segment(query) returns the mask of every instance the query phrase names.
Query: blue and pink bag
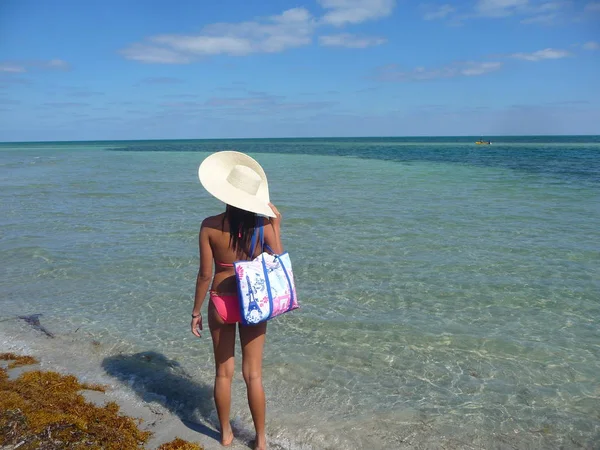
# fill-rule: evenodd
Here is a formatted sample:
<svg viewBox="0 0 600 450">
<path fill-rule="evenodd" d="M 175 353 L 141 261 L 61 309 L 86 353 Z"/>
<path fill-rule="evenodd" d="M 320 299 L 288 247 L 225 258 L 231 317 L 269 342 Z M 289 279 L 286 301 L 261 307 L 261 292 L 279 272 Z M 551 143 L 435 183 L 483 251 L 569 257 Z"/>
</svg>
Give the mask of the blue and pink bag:
<svg viewBox="0 0 600 450">
<path fill-rule="evenodd" d="M 264 244 L 264 233 L 262 224 L 255 228 L 251 243 L 251 249 L 255 248 L 257 230 L 262 253 L 253 260 L 235 262 L 234 266 L 241 312 L 242 324 L 248 325 L 257 324 L 298 308 L 298 304 L 291 261 L 287 252 L 278 255 L 273 253 L 269 246 Z M 265 246 L 271 253 L 263 251 Z"/>
</svg>

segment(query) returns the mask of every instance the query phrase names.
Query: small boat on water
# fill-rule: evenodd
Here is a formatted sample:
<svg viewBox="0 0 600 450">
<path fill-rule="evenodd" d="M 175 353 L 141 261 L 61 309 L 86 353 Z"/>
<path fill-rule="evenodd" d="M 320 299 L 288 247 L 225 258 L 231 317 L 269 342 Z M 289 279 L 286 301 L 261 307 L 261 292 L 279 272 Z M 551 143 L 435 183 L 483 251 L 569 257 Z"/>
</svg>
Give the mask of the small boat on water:
<svg viewBox="0 0 600 450">
<path fill-rule="evenodd" d="M 480 139 L 475 142 L 476 145 L 491 145 L 491 141 L 487 140 Z"/>
</svg>

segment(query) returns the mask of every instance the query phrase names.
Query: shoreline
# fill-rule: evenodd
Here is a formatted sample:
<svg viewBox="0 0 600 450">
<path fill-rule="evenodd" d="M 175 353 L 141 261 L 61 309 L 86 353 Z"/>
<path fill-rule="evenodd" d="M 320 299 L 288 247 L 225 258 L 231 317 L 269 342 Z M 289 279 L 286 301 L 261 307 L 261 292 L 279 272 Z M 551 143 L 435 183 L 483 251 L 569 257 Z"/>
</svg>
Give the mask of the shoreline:
<svg viewBox="0 0 600 450">
<path fill-rule="evenodd" d="M 119 414 L 141 420 L 138 428 L 142 431 L 148 431 L 153 433 L 142 448 L 150 450 L 154 450 L 179 438 L 192 444 L 200 445 L 204 450 L 215 450 L 221 448 L 219 432 L 210 419 L 194 421 L 183 419 L 175 407 L 169 406 L 167 398 L 150 392 L 142 393 L 136 384 L 133 373 L 118 375 L 115 367 L 122 369 L 133 363 L 138 364 L 141 359 L 148 365 L 148 370 L 156 369 L 157 365 L 163 363 L 158 354 L 153 355 L 149 352 L 137 355 L 127 355 L 111 352 L 101 360 L 93 354 L 102 344 L 96 341 L 87 342 L 83 340 L 72 341 L 58 334 L 51 338 L 33 327 L 19 326 L 20 332 L 16 337 L 3 334 L 5 330 L 0 329 L 1 353 L 13 353 L 20 356 L 29 356 L 35 358 L 35 363 L 8 369 L 10 361 L 0 361 L 0 368 L 8 372 L 9 380 L 13 380 L 24 373 L 33 371 L 54 372 L 64 376 L 73 374 L 81 384 L 104 386 L 105 392 L 84 389 L 80 392 L 86 401 L 101 408 L 111 401 L 119 405 Z M 250 442 L 248 434 L 243 432 L 237 434 L 231 449 L 248 449 Z M 80 353 L 81 346 L 88 347 L 87 357 Z M 203 406 L 205 413 L 212 409 L 212 404 Z M 106 364 L 107 359 L 113 363 L 112 370 L 110 364 Z M 65 360 L 64 355 L 73 355 Z M 64 356 L 59 361 L 58 355 Z"/>
</svg>

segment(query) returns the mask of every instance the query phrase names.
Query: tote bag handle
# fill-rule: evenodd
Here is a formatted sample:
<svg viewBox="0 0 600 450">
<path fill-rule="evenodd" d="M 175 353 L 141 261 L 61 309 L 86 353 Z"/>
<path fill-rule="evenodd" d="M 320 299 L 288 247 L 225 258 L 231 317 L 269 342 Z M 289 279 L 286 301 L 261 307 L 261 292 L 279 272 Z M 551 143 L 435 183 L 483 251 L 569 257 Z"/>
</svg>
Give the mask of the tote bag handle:
<svg viewBox="0 0 600 450">
<path fill-rule="evenodd" d="M 258 217 L 251 240 L 250 247 L 251 255 L 250 253 L 250 258 L 253 259 L 256 244 L 260 242 L 260 253 L 263 253 L 265 248 L 270 252 L 275 255 L 275 253 L 269 245 L 264 242 L 264 218 Z M 257 231 L 258 233 L 258 242 L 257 241 Z"/>
</svg>

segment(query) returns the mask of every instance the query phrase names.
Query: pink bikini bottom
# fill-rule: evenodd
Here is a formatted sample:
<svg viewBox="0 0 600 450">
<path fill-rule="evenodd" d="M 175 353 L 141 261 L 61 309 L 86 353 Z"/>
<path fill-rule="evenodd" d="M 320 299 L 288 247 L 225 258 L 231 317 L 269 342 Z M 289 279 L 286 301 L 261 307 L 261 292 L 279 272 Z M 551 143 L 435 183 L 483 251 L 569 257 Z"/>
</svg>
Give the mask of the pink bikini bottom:
<svg viewBox="0 0 600 450">
<path fill-rule="evenodd" d="M 210 298 L 223 322 L 229 324 L 237 323 L 241 321 L 240 306 L 237 294 L 219 294 L 214 291 L 210 291 Z"/>
</svg>

